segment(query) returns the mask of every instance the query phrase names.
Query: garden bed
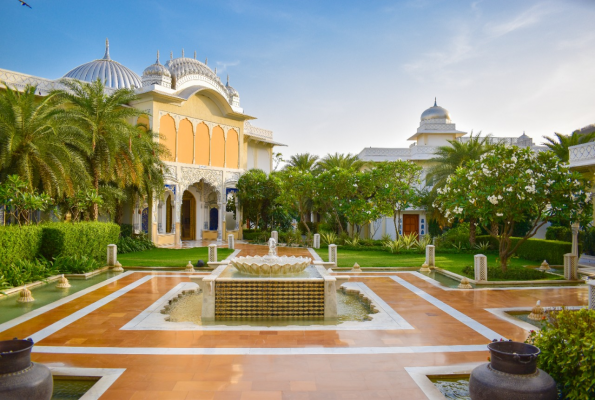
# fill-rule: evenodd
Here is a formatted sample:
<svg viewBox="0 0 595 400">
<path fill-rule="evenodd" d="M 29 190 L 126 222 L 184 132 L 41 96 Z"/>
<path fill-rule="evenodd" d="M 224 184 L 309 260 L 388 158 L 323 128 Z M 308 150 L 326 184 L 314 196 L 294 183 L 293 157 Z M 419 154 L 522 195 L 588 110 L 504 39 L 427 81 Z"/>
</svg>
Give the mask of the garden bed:
<svg viewBox="0 0 595 400">
<path fill-rule="evenodd" d="M 200 259 L 207 263 L 208 259 L 208 247 L 197 247 L 188 249 L 171 249 L 159 248 L 143 251 L 118 255 L 118 261 L 125 267 L 174 267 L 181 268 L 186 266 L 190 260 L 193 265 Z M 233 253 L 234 250 L 223 248 L 217 248 L 218 261 L 221 261 Z"/>
</svg>

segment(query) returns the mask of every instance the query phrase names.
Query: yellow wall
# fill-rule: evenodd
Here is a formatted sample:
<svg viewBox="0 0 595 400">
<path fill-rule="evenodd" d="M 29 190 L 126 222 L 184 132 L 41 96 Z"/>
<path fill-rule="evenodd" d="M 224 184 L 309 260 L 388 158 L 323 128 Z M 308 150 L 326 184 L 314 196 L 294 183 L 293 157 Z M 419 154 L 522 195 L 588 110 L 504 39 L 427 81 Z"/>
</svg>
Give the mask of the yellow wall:
<svg viewBox="0 0 595 400">
<path fill-rule="evenodd" d="M 195 156 L 196 158 L 195 163 L 201 165 L 209 166 L 210 138 L 208 128 L 205 123 L 201 123 L 196 127 Z"/>
<path fill-rule="evenodd" d="M 211 166 L 220 167 L 224 167 L 225 159 L 225 145 L 224 134 L 223 129 L 219 126 L 213 127 L 211 146 Z"/>
<path fill-rule="evenodd" d="M 175 161 L 176 157 L 176 137 L 175 122 L 173 118 L 168 115 L 164 115 L 160 121 L 160 125 L 159 132 L 163 138 L 160 139 L 164 145 L 170 152 L 170 156 L 165 158 L 166 161 Z"/>
<path fill-rule="evenodd" d="M 239 144 L 238 133 L 234 130 L 229 130 L 227 134 L 226 147 L 226 168 L 238 168 L 239 154 Z"/>
<path fill-rule="evenodd" d="M 193 163 L 193 155 L 194 141 L 193 128 L 191 122 L 187 119 L 185 119 L 180 122 L 178 132 L 178 162 L 186 163 L 190 164 Z"/>
</svg>

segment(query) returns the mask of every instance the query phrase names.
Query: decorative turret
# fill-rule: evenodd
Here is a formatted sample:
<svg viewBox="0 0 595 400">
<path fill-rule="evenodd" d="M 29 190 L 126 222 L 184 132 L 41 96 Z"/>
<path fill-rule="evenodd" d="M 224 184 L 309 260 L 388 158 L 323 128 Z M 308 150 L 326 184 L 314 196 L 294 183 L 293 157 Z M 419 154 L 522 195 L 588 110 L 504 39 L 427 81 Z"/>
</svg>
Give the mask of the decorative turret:
<svg viewBox="0 0 595 400">
<path fill-rule="evenodd" d="M 166 88 L 171 88 L 172 79 L 170 71 L 166 67 L 161 64 L 159 60 L 159 51 L 157 51 L 157 57 L 156 62 L 145 69 L 143 73 L 142 80 L 142 84 L 145 88 L 145 86 L 158 85 L 162 86 Z"/>
<path fill-rule="evenodd" d="M 240 98 L 239 94 L 236 89 L 230 86 L 229 81 L 229 75 L 227 75 L 227 81 L 226 86 L 225 86 L 229 94 L 229 99 L 231 104 L 238 107 L 240 106 Z"/>
</svg>

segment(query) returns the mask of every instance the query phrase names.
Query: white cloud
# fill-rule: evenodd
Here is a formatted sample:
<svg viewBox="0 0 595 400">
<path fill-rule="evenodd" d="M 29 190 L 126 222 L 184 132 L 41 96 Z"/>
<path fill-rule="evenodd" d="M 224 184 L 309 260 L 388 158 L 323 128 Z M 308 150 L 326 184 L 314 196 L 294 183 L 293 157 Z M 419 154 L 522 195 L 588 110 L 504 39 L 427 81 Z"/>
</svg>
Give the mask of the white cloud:
<svg viewBox="0 0 595 400">
<path fill-rule="evenodd" d="M 522 12 L 513 18 L 503 22 L 488 22 L 485 26 L 485 31 L 488 37 L 497 38 L 532 25 L 538 24 L 544 16 L 552 12 L 553 10 L 549 3 L 539 3 Z"/>
</svg>

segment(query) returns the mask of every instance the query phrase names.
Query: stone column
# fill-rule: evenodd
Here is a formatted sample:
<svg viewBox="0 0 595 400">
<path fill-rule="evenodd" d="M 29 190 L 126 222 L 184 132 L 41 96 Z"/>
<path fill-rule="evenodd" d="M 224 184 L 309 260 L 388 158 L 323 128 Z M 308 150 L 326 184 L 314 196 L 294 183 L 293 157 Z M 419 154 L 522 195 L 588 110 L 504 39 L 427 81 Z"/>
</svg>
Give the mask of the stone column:
<svg viewBox="0 0 595 400">
<path fill-rule="evenodd" d="M 431 268 L 435 268 L 435 246 L 433 245 L 427 245 L 426 248 L 426 258 L 425 263 Z"/>
<path fill-rule="evenodd" d="M 578 236 L 580 225 L 578 222 L 575 222 L 571 224 L 572 238 L 572 247 L 571 252 L 578 257 L 579 256 L 578 245 Z"/>
<path fill-rule="evenodd" d="M 595 310 L 595 280 L 590 280 L 586 283 L 589 285 L 589 300 L 588 305 L 589 309 L 594 310 Z"/>
<path fill-rule="evenodd" d="M 217 233 L 217 241 L 221 242 L 222 241 L 223 233 L 223 226 L 225 223 L 225 203 L 218 203 L 219 209 L 219 221 Z"/>
<path fill-rule="evenodd" d="M 217 245 L 215 244 L 210 244 L 208 247 L 208 262 L 217 262 Z"/>
<path fill-rule="evenodd" d="M 475 281 L 488 281 L 487 260 L 487 256 L 480 254 L 474 255 L 474 265 Z"/>
<path fill-rule="evenodd" d="M 335 264 L 336 266 L 338 265 L 337 252 L 337 245 L 333 244 L 329 244 L 331 245 L 328 245 L 328 252 L 329 262 L 331 262 Z"/>
<path fill-rule="evenodd" d="M 318 249 L 320 248 L 320 234 L 316 233 L 318 234 L 314 234 L 313 241 L 313 248 Z"/>
<path fill-rule="evenodd" d="M 107 247 L 107 266 L 113 267 L 116 263 L 117 259 L 117 245 L 113 244 L 109 244 Z"/>
<path fill-rule="evenodd" d="M 564 255 L 564 275 L 565 279 L 570 280 L 578 280 L 578 273 L 577 269 L 578 263 L 578 257 L 572 253 L 568 253 Z"/>
<path fill-rule="evenodd" d="M 233 250 L 235 249 L 235 245 L 234 236 L 233 234 L 228 234 L 228 248 Z"/>
<path fill-rule="evenodd" d="M 163 219 L 163 204 L 159 200 L 158 207 L 157 217 L 158 227 L 158 232 L 159 234 L 163 234 L 165 231 L 164 223 Z"/>
<path fill-rule="evenodd" d="M 278 235 L 278 231 L 272 231 L 271 234 L 271 238 L 275 239 L 275 242 L 278 243 L 279 243 Z"/>
<path fill-rule="evenodd" d="M 323 276 L 324 282 L 324 318 L 325 320 L 337 318 L 337 297 L 336 278 L 331 276 L 327 275 Z"/>
</svg>

